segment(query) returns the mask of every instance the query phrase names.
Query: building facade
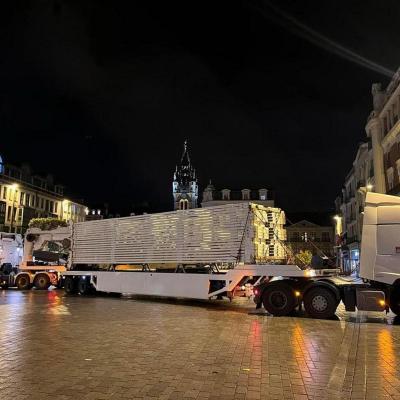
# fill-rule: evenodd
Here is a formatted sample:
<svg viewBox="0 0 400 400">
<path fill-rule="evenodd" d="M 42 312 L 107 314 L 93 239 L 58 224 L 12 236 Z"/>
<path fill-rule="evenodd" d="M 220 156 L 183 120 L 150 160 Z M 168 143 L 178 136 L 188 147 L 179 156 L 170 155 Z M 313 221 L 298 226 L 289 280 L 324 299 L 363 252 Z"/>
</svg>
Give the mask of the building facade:
<svg viewBox="0 0 400 400">
<path fill-rule="evenodd" d="M 336 229 L 337 237 L 338 261 L 341 267 L 348 272 L 358 272 L 362 231 L 363 213 L 366 192 L 370 190 L 379 193 L 385 193 L 393 195 L 400 195 L 400 69 L 398 69 L 388 86 L 383 90 L 381 83 L 373 83 L 372 88 L 373 109 L 368 117 L 365 129 L 368 141 L 360 146 L 352 169 L 346 179 L 341 195 L 336 201 L 336 208 L 338 212 Z"/>
<path fill-rule="evenodd" d="M 298 254 L 302 251 L 308 250 L 313 254 L 330 257 L 333 257 L 334 239 L 334 226 L 322 226 L 306 220 L 301 220 L 286 227 L 288 241 L 288 245 L 291 251 L 292 255 Z"/>
<path fill-rule="evenodd" d="M 54 183 L 53 177 L 49 174 L 46 178 L 33 174 L 29 166 L 25 165 L 18 167 L 4 163 L 0 157 L 0 231 L 21 233 L 25 232 L 31 219 L 41 217 L 52 217 L 61 219 L 67 221 L 80 222 L 85 220 L 87 209 L 84 205 L 64 198 L 64 186 Z"/>
<path fill-rule="evenodd" d="M 176 167 L 173 180 L 172 189 L 174 204 L 174 210 L 184 210 L 198 207 L 198 184 L 194 167 L 191 163 L 187 141 L 184 141 L 184 149 L 179 163 Z"/>
<path fill-rule="evenodd" d="M 336 200 L 335 204 L 337 214 L 335 218 L 336 222 L 336 241 L 338 261 L 339 265 L 347 272 L 358 272 L 363 221 L 363 212 L 365 204 L 365 196 L 368 191 L 374 190 L 375 186 L 374 165 L 372 143 L 370 139 L 366 142 L 360 144 L 352 167 L 345 179 L 341 194 Z"/>
<path fill-rule="evenodd" d="M 367 136 L 371 138 L 373 153 L 376 183 L 375 191 L 379 193 L 385 193 L 393 195 L 400 195 L 400 89 L 400 67 L 393 77 L 386 89 L 382 89 L 382 85 L 378 83 L 373 84 L 372 88 L 373 104 L 373 109 L 368 118 L 366 129 Z"/>
<path fill-rule="evenodd" d="M 259 189 L 255 190 L 246 189 L 238 190 L 224 189 L 220 190 L 216 190 L 214 186 L 210 181 L 209 185 L 204 189 L 203 194 L 201 206 L 204 207 L 208 207 L 227 204 L 239 202 L 251 202 L 262 205 L 266 207 L 274 207 L 274 201 L 272 197 L 272 192 L 264 188 Z"/>
</svg>

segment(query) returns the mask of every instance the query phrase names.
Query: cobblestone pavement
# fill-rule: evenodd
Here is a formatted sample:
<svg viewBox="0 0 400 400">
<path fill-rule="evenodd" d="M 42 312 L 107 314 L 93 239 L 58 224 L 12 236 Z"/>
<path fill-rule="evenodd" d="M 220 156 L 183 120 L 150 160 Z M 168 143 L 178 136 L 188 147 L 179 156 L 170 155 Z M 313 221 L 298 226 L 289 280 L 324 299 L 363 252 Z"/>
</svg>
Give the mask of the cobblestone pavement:
<svg viewBox="0 0 400 400">
<path fill-rule="evenodd" d="M 357 316 L 340 311 L 338 320 L 314 320 L 300 316 L 276 318 L 254 313 L 254 305 L 245 300 L 232 304 L 217 302 L 162 301 L 126 298 L 98 297 L 64 297 L 62 291 L 34 292 L 9 291 L 0 291 L 0 398 L 13 400 L 26 399 L 32 400 L 63 399 L 69 400 L 92 399 L 257 399 L 400 399 L 400 328 L 392 317 L 381 314 L 361 314 Z"/>
</svg>

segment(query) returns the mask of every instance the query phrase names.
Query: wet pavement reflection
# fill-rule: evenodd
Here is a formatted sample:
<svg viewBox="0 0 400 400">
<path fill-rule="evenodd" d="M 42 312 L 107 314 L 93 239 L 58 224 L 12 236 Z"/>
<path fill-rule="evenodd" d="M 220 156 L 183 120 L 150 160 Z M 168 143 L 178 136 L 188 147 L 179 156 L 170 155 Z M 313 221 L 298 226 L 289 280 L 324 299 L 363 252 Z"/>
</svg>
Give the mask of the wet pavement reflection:
<svg viewBox="0 0 400 400">
<path fill-rule="evenodd" d="M 66 297 L 61 290 L 19 292 L 15 290 L 0 291 L 0 399 L 274 399 L 396 399 L 400 398 L 400 328 L 398 319 L 393 314 L 375 313 L 348 313 L 339 308 L 336 318 L 331 320 L 312 320 L 299 310 L 290 317 L 274 318 L 255 308 L 251 301 L 240 299 L 232 303 L 216 301 L 211 302 L 155 299 L 132 297 Z"/>
</svg>

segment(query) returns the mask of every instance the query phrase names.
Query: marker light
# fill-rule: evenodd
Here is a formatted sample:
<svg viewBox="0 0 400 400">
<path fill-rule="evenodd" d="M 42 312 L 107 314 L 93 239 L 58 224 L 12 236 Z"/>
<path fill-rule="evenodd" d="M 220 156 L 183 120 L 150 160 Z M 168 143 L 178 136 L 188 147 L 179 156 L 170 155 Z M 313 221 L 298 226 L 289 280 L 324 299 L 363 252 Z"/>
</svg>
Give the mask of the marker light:
<svg viewBox="0 0 400 400">
<path fill-rule="evenodd" d="M 254 289 L 254 294 L 257 295 L 258 295 L 259 292 L 258 289 Z"/>
<path fill-rule="evenodd" d="M 383 300 L 379 300 L 379 305 L 383 307 L 384 305 L 385 307 L 385 301 Z"/>
<path fill-rule="evenodd" d="M 296 297 L 300 297 L 301 293 L 300 291 L 295 291 L 295 295 Z"/>
</svg>

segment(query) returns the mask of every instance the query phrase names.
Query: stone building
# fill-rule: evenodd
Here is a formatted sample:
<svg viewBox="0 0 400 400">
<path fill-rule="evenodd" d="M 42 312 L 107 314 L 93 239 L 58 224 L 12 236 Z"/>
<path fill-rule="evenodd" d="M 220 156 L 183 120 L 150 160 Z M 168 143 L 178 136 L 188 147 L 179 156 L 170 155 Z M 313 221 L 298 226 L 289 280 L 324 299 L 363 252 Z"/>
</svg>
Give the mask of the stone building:
<svg viewBox="0 0 400 400">
<path fill-rule="evenodd" d="M 335 200 L 338 213 L 336 218 L 338 241 L 337 239 L 338 259 L 341 266 L 348 271 L 357 271 L 359 260 L 363 213 L 366 192 L 370 190 L 379 193 L 385 193 L 393 195 L 400 195 L 400 70 L 399 68 L 388 85 L 384 90 L 380 83 L 373 83 L 372 90 L 373 109 L 368 117 L 365 129 L 368 142 L 360 145 L 352 168 L 345 180 L 341 196 Z"/>
<path fill-rule="evenodd" d="M 248 202 L 250 201 L 257 204 L 263 205 L 266 207 L 274 207 L 274 202 L 272 192 L 264 188 L 259 189 L 255 190 L 246 189 L 238 190 L 224 189 L 220 190 L 215 189 L 214 185 L 210 181 L 209 185 L 204 189 L 203 194 L 201 206 L 203 207 L 207 207 L 232 203 L 241 202 Z"/>
<path fill-rule="evenodd" d="M 25 164 L 19 167 L 4 163 L 0 156 L 0 231 L 7 232 L 11 232 L 24 233 L 28 226 L 29 221 L 33 218 L 42 217 L 54 217 L 67 221 L 80 222 L 85 220 L 85 215 L 86 207 L 82 204 L 66 199 L 64 195 L 64 186 L 55 183 L 52 176 L 43 177 L 33 174 L 29 166 Z"/>
<path fill-rule="evenodd" d="M 373 84 L 372 88 L 373 104 L 373 110 L 369 116 L 366 126 L 366 130 L 367 136 L 371 138 L 375 173 L 375 191 L 379 193 L 387 193 L 393 195 L 400 195 L 400 124 L 399 120 L 400 114 L 400 67 L 393 77 L 386 89 L 382 89 L 382 85 L 378 83 Z"/>
<path fill-rule="evenodd" d="M 337 228 L 336 244 L 341 251 L 337 253 L 339 265 L 345 270 L 349 272 L 358 270 L 360 254 L 361 240 L 363 220 L 363 212 L 365 204 L 365 196 L 368 190 L 374 190 L 375 184 L 372 143 L 369 139 L 367 142 L 360 144 L 352 167 L 345 179 L 341 194 L 336 200 L 336 206 L 337 216 L 335 217 Z"/>
<path fill-rule="evenodd" d="M 190 159 L 187 141 L 184 141 L 184 149 L 179 163 L 176 167 L 172 184 L 174 204 L 174 210 L 184 210 L 198 207 L 198 185 L 195 171 Z"/>
<path fill-rule="evenodd" d="M 286 226 L 286 230 L 289 248 L 291 249 L 292 255 L 296 255 L 301 251 L 307 250 L 316 255 L 329 257 L 333 256 L 334 238 L 334 225 L 320 225 L 304 219 Z"/>
</svg>

